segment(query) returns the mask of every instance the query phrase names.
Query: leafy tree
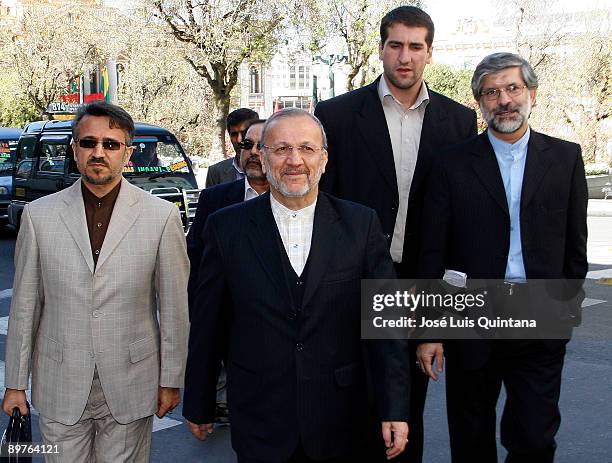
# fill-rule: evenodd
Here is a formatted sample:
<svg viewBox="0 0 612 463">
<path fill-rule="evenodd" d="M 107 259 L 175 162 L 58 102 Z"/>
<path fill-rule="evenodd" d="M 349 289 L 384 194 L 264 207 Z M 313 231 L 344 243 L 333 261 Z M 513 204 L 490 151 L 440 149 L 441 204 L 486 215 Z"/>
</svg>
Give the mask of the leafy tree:
<svg viewBox="0 0 612 463">
<path fill-rule="evenodd" d="M 223 152 L 225 141 L 225 120 L 229 110 L 232 91 L 236 86 L 240 65 L 246 60 L 253 62 L 268 60 L 272 55 L 277 39 L 278 29 L 284 17 L 281 3 L 269 0 L 228 0 L 212 2 L 195 2 L 191 0 L 144 0 L 152 3 L 156 10 L 157 17 L 164 21 L 176 40 L 185 46 L 182 49 L 182 56 L 201 78 L 205 80 L 212 91 L 215 113 L 215 127 L 216 135 L 212 142 L 211 154 L 216 155 Z"/>
<path fill-rule="evenodd" d="M 102 60 L 101 45 L 105 36 L 102 32 L 105 26 L 88 6 L 76 2 L 66 4 L 49 11 L 45 8 L 30 8 L 24 12 L 5 47 L 5 51 L 17 74 L 19 87 L 21 92 L 38 113 L 38 117 L 44 117 L 47 107 L 69 88 L 76 76 L 91 71 L 93 64 Z"/>
<path fill-rule="evenodd" d="M 365 85 L 371 75 L 372 58 L 376 56 L 380 42 L 379 27 L 382 17 L 389 11 L 398 6 L 408 4 L 421 7 L 423 3 L 419 0 L 406 1 L 394 0 L 383 0 L 378 2 L 371 0 L 322 0 L 312 2 L 308 20 L 310 27 L 312 41 L 310 47 L 315 53 L 323 51 L 327 48 L 331 49 L 340 47 L 346 55 L 349 69 L 347 77 L 347 87 L 349 91 Z"/>
</svg>

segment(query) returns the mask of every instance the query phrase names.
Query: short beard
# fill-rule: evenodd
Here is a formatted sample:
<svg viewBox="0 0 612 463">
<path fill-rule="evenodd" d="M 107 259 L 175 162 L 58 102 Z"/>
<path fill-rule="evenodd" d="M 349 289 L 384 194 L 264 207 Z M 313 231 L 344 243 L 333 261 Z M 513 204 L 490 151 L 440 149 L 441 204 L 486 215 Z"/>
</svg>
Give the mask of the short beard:
<svg viewBox="0 0 612 463">
<path fill-rule="evenodd" d="M 518 131 L 528 119 L 532 109 L 531 98 L 530 94 L 528 94 L 526 103 L 514 108 L 513 110 L 517 111 L 519 116 L 515 121 L 510 120 L 497 122 L 495 115 L 496 112 L 502 110 L 502 107 L 496 106 L 492 111 L 486 111 L 481 102 L 480 107 L 483 117 L 487 123 L 488 126 L 499 133 L 509 134 Z M 510 102 L 507 106 L 510 109 Z"/>
<path fill-rule="evenodd" d="M 92 185 L 106 185 L 112 183 L 113 179 L 114 179 L 113 175 L 109 175 L 104 177 L 98 178 L 93 178 L 86 174 L 83 174 L 83 176 L 87 182 L 88 183 Z"/>
<path fill-rule="evenodd" d="M 247 172 L 246 175 L 247 178 L 250 182 L 251 180 L 258 181 L 262 181 L 267 180 L 267 177 L 260 170 L 260 173 L 254 175 Z"/>
<path fill-rule="evenodd" d="M 307 183 L 301 191 L 289 191 L 280 179 L 275 178 L 270 168 L 264 158 L 264 162 L 266 165 L 266 176 L 269 184 L 276 190 L 280 192 L 282 196 L 292 198 L 300 198 L 308 195 L 319 182 L 323 172 L 323 165 L 320 164 L 314 176 L 307 175 Z"/>
</svg>

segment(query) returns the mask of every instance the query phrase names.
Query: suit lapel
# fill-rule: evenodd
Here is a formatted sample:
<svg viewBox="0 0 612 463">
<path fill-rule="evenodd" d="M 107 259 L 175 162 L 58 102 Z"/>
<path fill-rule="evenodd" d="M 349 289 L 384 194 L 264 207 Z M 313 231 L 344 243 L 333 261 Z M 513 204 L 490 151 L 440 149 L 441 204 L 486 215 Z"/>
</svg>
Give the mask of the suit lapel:
<svg viewBox="0 0 612 463">
<path fill-rule="evenodd" d="M 245 184 L 243 179 L 239 181 L 235 181 L 232 185 L 232 187 L 228 189 L 226 197 L 226 204 L 235 204 L 244 201 L 245 191 Z"/>
<path fill-rule="evenodd" d="M 418 191 L 424 178 L 423 173 L 427 171 L 426 165 L 431 161 L 427 158 L 433 154 L 436 138 L 441 136 L 438 132 L 442 124 L 440 123 L 446 116 L 441 107 L 439 101 L 439 96 L 428 88 L 429 102 L 426 107 L 424 115 L 415 170 L 410 190 L 411 196 L 414 191 Z"/>
<path fill-rule="evenodd" d="M 549 169 L 553 161 L 548 150 L 549 147 L 544 138 L 538 133 L 532 130 L 529 139 L 521 196 L 521 210 L 527 207 L 529 203 L 534 196 L 538 189 L 542 184 L 542 180 L 544 176 Z"/>
<path fill-rule="evenodd" d="M 391 141 L 384 111 L 377 91 L 380 77 L 376 81 L 366 87 L 367 91 L 363 103 L 361 110 L 356 114 L 355 118 L 356 134 L 359 134 L 368 154 L 373 157 L 374 163 L 380 171 L 383 177 L 398 197 L 397 179 Z"/>
<path fill-rule="evenodd" d="M 276 286 L 280 294 L 281 299 L 289 304 L 292 300 L 286 280 L 282 264 L 278 239 L 277 240 L 278 233 L 276 223 L 271 208 L 269 191 L 261 196 L 248 201 L 249 206 L 248 211 L 250 220 L 254 227 L 253 233 L 249 233 L 249 238 L 251 245 L 261 264 L 270 279 Z"/>
<path fill-rule="evenodd" d="M 494 151 L 488 139 L 487 134 L 485 130 L 477 139 L 473 148 L 473 153 L 477 155 L 472 162 L 472 166 L 478 178 L 506 214 L 509 215 L 506 195 L 501 174 Z"/>
<path fill-rule="evenodd" d="M 122 184 L 114 206 L 107 232 L 100 253 L 97 264 L 97 269 L 100 269 L 104 263 L 111 254 L 140 215 L 140 208 L 134 206 L 139 202 L 133 191 L 135 187 L 130 184 L 124 179 L 122 179 Z"/>
<path fill-rule="evenodd" d="M 320 193 L 316 204 L 310 251 L 308 258 L 308 276 L 305 285 L 303 300 L 302 305 L 306 306 L 318 288 L 323 276 L 326 274 L 329 267 L 329 261 L 334 254 L 334 250 L 340 248 L 340 243 L 338 243 L 338 228 L 335 224 L 339 217 L 325 194 Z"/>
<path fill-rule="evenodd" d="M 94 268 L 94 263 L 92 255 L 84 204 L 81 189 L 81 180 L 79 179 L 71 186 L 64 191 L 64 202 L 67 204 L 60 214 L 60 216 L 81 252 L 86 262 L 89 269 L 93 274 Z"/>
</svg>

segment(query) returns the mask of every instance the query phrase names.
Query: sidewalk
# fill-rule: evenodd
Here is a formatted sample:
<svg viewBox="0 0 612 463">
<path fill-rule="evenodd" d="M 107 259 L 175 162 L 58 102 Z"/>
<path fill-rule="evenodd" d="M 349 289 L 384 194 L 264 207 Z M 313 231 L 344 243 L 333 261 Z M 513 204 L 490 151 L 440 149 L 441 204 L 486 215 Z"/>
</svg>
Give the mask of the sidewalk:
<svg viewBox="0 0 612 463">
<path fill-rule="evenodd" d="M 588 204 L 588 216 L 603 217 L 612 217 L 612 200 L 594 199 L 589 199 Z"/>
</svg>

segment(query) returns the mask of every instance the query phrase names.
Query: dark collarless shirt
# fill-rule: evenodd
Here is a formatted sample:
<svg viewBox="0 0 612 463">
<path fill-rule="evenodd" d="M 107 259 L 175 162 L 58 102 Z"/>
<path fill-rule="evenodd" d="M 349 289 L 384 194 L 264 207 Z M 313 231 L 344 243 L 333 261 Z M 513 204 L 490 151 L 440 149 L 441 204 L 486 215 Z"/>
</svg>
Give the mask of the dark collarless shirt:
<svg viewBox="0 0 612 463">
<path fill-rule="evenodd" d="M 99 198 L 93 193 L 82 183 L 81 187 L 85 210 L 88 231 L 92 254 L 95 266 L 97 262 L 107 231 L 116 200 L 120 190 L 121 182 L 119 182 L 112 190 L 103 197 Z"/>
</svg>

